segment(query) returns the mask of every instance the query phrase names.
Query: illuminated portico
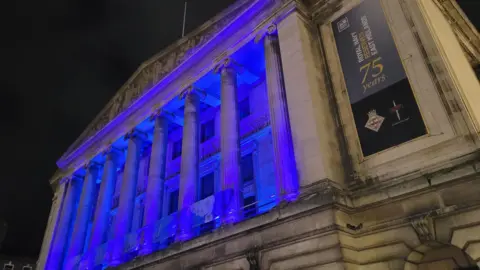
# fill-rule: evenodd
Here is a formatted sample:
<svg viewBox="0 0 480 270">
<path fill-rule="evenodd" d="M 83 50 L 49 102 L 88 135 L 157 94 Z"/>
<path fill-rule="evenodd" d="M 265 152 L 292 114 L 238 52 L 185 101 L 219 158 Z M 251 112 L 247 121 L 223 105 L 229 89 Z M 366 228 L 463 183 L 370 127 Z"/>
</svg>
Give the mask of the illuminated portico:
<svg viewBox="0 0 480 270">
<path fill-rule="evenodd" d="M 477 190 L 476 171 L 467 169 L 477 148 L 475 140 L 462 140 L 474 134 L 475 121 L 460 121 L 463 111 L 447 116 L 433 93 L 443 90 L 432 83 L 420 56 L 405 65 L 421 110 L 437 113 L 437 123 L 433 124 L 431 116 L 425 113 L 425 124 L 438 135 L 422 137 L 365 157 L 361 151 L 346 92 L 330 23 L 362 1 L 344 1 L 334 10 L 325 9 L 316 1 L 240 1 L 215 19 L 141 67 L 112 100 L 101 114 L 58 163 L 62 171 L 52 179 L 62 195 L 60 208 L 52 208 L 53 224 L 49 225 L 46 235 L 52 235 L 50 248 L 44 247 L 44 269 L 92 269 L 111 267 L 126 269 L 297 269 L 359 269 L 365 265 L 385 269 L 402 269 L 416 246 L 434 248 L 435 244 L 422 242 L 424 238 L 441 242 L 445 251 L 460 246 L 472 257 L 465 264 L 476 260 L 477 238 L 467 237 L 463 230 L 476 231 L 477 206 L 469 193 L 464 196 L 469 205 L 459 206 L 457 197 L 451 195 L 454 190 Z M 396 39 L 401 29 L 408 40 L 411 34 L 404 17 L 392 12 L 402 0 L 392 0 L 385 8 L 389 20 L 394 21 L 393 35 Z M 450 228 L 450 216 L 462 216 L 458 208 L 472 212 L 472 219 L 460 219 L 461 228 Z M 410 3 L 415 23 L 442 18 L 421 13 L 415 4 Z M 416 43 L 412 42 L 397 50 L 401 60 L 409 54 L 419 55 Z M 421 235 L 434 219 L 441 230 L 428 236 Z M 429 43 L 425 28 L 420 28 L 422 41 L 430 51 L 436 46 Z M 450 229 L 460 231 L 451 242 L 443 234 Z M 479 87 L 473 83 L 468 89 L 460 87 L 448 92 L 463 93 Z M 445 155 L 432 157 L 433 148 L 442 150 Z M 417 265 L 429 262 L 416 259 L 409 261 Z M 428 186 L 421 181 L 428 170 Z M 450 126 L 455 122 L 457 135 Z M 330 21 L 318 23 L 324 17 Z"/>
</svg>

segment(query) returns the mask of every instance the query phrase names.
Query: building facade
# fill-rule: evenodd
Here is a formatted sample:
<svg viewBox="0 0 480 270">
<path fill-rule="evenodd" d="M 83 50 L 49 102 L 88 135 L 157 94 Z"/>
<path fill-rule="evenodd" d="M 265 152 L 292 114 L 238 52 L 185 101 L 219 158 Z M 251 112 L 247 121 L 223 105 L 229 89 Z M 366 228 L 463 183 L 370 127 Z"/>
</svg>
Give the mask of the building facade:
<svg viewBox="0 0 480 270">
<path fill-rule="evenodd" d="M 480 62 L 480 35 L 453 0 L 239 0 L 229 8 L 142 65 L 58 162 L 59 170 L 50 181 L 55 193 L 37 269 L 219 269 L 476 269 L 480 264 L 480 140 L 480 83 L 474 72 Z"/>
</svg>

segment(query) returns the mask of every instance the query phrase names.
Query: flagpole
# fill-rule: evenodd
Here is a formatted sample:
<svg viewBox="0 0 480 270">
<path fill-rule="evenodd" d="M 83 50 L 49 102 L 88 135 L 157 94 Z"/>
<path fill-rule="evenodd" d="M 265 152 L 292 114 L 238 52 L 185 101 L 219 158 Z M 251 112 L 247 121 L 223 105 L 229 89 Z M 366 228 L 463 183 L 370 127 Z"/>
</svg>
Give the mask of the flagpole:
<svg viewBox="0 0 480 270">
<path fill-rule="evenodd" d="M 188 2 L 186 1 L 185 0 L 184 9 L 183 25 L 182 30 L 182 39 L 185 35 L 186 19 L 187 12 L 187 8 Z"/>
</svg>

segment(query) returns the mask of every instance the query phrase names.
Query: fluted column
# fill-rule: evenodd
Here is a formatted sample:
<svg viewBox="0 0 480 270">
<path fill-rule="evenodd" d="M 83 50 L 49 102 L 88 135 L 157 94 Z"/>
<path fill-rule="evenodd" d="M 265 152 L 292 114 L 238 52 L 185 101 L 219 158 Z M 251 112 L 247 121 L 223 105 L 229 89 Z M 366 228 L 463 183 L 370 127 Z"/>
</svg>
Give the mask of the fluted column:
<svg viewBox="0 0 480 270">
<path fill-rule="evenodd" d="M 145 138 L 144 134 L 140 133 L 137 131 L 132 131 L 124 137 L 128 140 L 127 157 L 126 159 L 120 194 L 118 211 L 116 215 L 114 227 L 115 237 L 114 249 L 112 253 L 112 265 L 117 265 L 122 263 L 122 259 L 124 244 L 124 240 L 126 235 L 131 232 L 135 203 L 135 199 L 138 175 L 140 156 Z"/>
<path fill-rule="evenodd" d="M 266 78 L 269 106 L 270 118 L 272 130 L 272 135 L 274 151 L 274 157 L 277 187 L 277 195 L 279 199 L 292 200 L 296 199 L 298 195 L 298 174 L 294 154 L 292 137 L 288 112 L 286 96 L 278 38 L 275 26 L 270 26 L 264 40 L 266 68 Z"/>
<path fill-rule="evenodd" d="M 47 265 L 48 256 L 49 256 L 52 245 L 54 238 L 54 233 L 58 225 L 58 221 L 60 217 L 61 211 L 61 206 L 64 200 L 65 196 L 65 185 L 57 184 L 55 189 L 55 193 L 52 199 L 52 204 L 43 240 L 41 249 L 37 263 L 38 269 L 45 269 Z"/>
<path fill-rule="evenodd" d="M 67 260 L 79 255 L 83 253 L 84 248 L 86 241 L 86 235 L 88 226 L 89 216 L 91 212 L 91 208 L 93 207 L 95 190 L 96 185 L 96 181 L 98 177 L 98 166 L 95 164 L 91 164 L 86 166 L 86 174 L 83 181 L 83 185 L 79 203 L 76 212 L 76 217 L 73 231 L 69 247 L 68 253 Z M 72 266 L 67 265 L 67 269 L 73 268 L 73 264 Z"/>
<path fill-rule="evenodd" d="M 179 198 L 178 207 L 180 216 L 178 226 L 178 232 L 176 238 L 177 241 L 186 241 L 192 237 L 192 221 L 191 216 L 188 212 L 188 207 L 197 201 L 197 184 L 199 177 L 199 101 L 199 94 L 191 87 L 181 94 L 185 100 L 184 113 L 184 122 L 182 144 L 181 167 L 179 187 Z"/>
<path fill-rule="evenodd" d="M 117 176 L 117 168 L 119 159 L 123 153 L 123 152 L 115 148 L 111 148 L 104 153 L 105 157 L 105 162 L 103 168 L 102 178 L 94 216 L 94 219 L 92 227 L 92 231 L 89 244 L 89 252 L 91 256 L 89 264 L 89 269 L 93 269 L 91 263 L 93 263 L 95 249 L 106 242 L 106 233 L 108 230 L 108 224 L 116 182 Z"/>
<path fill-rule="evenodd" d="M 149 175 L 146 193 L 145 209 L 144 213 L 143 222 L 145 228 L 144 233 L 144 241 L 142 244 L 141 254 L 150 254 L 154 248 L 153 242 L 153 238 L 155 230 L 155 224 L 162 216 L 162 209 L 166 163 L 166 157 L 168 137 L 168 121 L 159 112 L 151 118 L 155 122 L 149 170 Z"/>
<path fill-rule="evenodd" d="M 240 156 L 241 158 L 240 145 L 238 106 L 237 73 L 233 67 L 230 59 L 227 59 L 215 70 L 220 73 L 221 77 L 221 155 L 220 185 L 222 190 L 232 190 L 232 196 L 227 197 L 224 206 L 224 213 L 222 217 L 222 223 L 233 223 L 239 220 L 241 209 L 243 203 L 241 190 Z"/>
<path fill-rule="evenodd" d="M 52 245 L 51 250 L 46 269 L 63 269 L 64 261 L 66 254 L 65 254 L 70 241 L 69 241 L 72 229 L 71 228 L 75 219 L 75 208 L 79 198 L 82 186 L 82 179 L 79 179 L 75 176 L 73 176 L 68 183 L 63 184 L 67 185 L 66 192 L 66 196 L 62 206 L 56 232 L 54 234 L 54 239 Z"/>
</svg>

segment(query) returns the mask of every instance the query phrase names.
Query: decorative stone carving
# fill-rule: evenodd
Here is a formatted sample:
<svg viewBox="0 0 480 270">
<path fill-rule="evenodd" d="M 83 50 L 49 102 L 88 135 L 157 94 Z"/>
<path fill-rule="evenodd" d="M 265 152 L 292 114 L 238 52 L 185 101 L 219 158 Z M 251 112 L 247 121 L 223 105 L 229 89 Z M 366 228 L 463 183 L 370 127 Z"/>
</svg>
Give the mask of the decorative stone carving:
<svg viewBox="0 0 480 270">
<path fill-rule="evenodd" d="M 77 140 L 68 150 L 64 157 L 68 156 L 71 152 L 77 148 L 90 137 L 94 135 L 102 129 L 135 101 L 147 92 L 177 67 L 194 54 L 205 44 L 237 17 L 245 10 L 249 7 L 248 1 L 242 1 L 233 8 L 222 18 L 215 22 L 216 18 L 206 24 L 212 24 L 207 27 L 203 26 L 195 33 L 187 39 L 184 39 L 168 48 L 162 53 L 156 56 L 151 60 L 141 66 L 138 70 L 122 87 L 102 111 Z"/>
<path fill-rule="evenodd" d="M 435 238 L 433 229 L 433 225 L 431 217 L 428 215 L 422 215 L 422 216 L 411 219 L 410 222 L 412 226 L 416 232 L 421 242 L 433 241 Z"/>
<path fill-rule="evenodd" d="M 250 270 L 259 270 L 260 268 L 258 252 L 256 249 L 253 249 L 248 252 L 246 257 L 248 262 L 250 266 Z"/>
<path fill-rule="evenodd" d="M 454 33 L 457 37 L 464 52 L 468 60 L 473 67 L 480 65 L 480 35 L 475 27 L 468 19 L 463 13 L 463 12 L 455 0 L 434 0 L 434 2 L 438 7 L 442 13 L 448 20 L 452 28 Z"/>
</svg>

